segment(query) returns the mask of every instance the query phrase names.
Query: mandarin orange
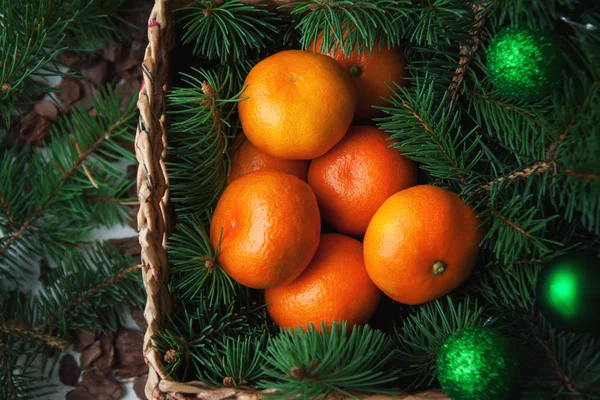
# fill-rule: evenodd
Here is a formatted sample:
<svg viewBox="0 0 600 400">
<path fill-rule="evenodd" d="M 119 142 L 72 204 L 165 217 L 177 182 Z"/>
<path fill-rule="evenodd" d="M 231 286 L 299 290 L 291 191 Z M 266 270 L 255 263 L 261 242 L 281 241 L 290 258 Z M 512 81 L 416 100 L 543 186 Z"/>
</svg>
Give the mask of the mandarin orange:
<svg viewBox="0 0 600 400">
<path fill-rule="evenodd" d="M 392 93 L 388 85 L 394 88 L 393 81 L 402 87 L 408 83 L 405 79 L 408 75 L 402 51 L 399 47 L 389 48 L 385 46 L 379 48 L 377 44 L 372 52 L 365 51 L 359 54 L 356 47 L 350 55 L 344 54 L 341 50 L 334 52 L 328 52 L 329 56 L 333 58 L 345 69 L 349 71 L 352 76 L 357 95 L 357 104 L 354 121 L 360 123 L 368 123 L 372 118 L 383 115 L 381 111 L 371 106 L 384 106 L 388 104 L 384 99 L 390 97 Z M 314 49 L 320 54 L 323 37 L 321 34 L 315 42 L 309 46 L 309 51 Z"/>
<path fill-rule="evenodd" d="M 260 150 L 245 138 L 244 132 L 240 132 L 236 138 L 235 149 L 231 159 L 231 165 L 228 177 L 226 182 L 230 183 L 241 176 L 254 171 L 267 169 L 271 169 L 291 174 L 296 176 L 305 181 L 307 180 L 309 161 L 305 160 L 285 160 L 274 157 Z"/>
<path fill-rule="evenodd" d="M 210 226 L 210 240 L 213 248 L 218 249 L 217 262 L 231 278 L 243 285 L 253 288 L 265 288 L 290 283 L 304 271 L 317 249 L 320 237 L 320 217 L 316 199 L 308 184 L 293 175 L 273 170 L 261 170 L 244 175 L 234 181 L 225 189 L 216 206 Z"/>
<path fill-rule="evenodd" d="M 411 160 L 403 156 L 395 149 L 387 147 L 394 142 L 387 140 L 390 136 L 373 126 L 352 126 L 342 140 L 327 153 L 311 162 L 308 175 L 308 182 L 317 197 L 322 217 L 327 223 L 340 232 L 352 235 L 363 235 L 372 217 L 384 201 L 393 194 L 416 184 L 417 178 L 417 168 Z"/>
<path fill-rule="evenodd" d="M 325 322 L 330 328 L 332 321 L 348 321 L 348 327 L 367 322 L 373 314 L 381 297 L 381 293 L 369 278 L 364 267 L 362 244 L 357 240 L 341 234 L 322 234 L 318 249 L 306 270 L 295 280 L 289 284 L 265 289 L 265 298 L 268 313 L 277 326 L 284 328 L 293 328 L 299 326 L 305 329 L 309 323 L 314 324 L 317 330 L 321 331 L 321 322 Z"/>
<path fill-rule="evenodd" d="M 387 199 L 377 211 L 369 224 L 364 237 L 364 254 L 366 270 L 373 281 L 386 295 L 399 302 L 407 304 L 420 304 L 440 297 L 455 289 L 468 277 L 475 265 L 482 233 L 478 226 L 480 222 L 474 210 L 467 205 L 454 193 L 438 187 L 427 185 L 420 185 L 398 192 Z"/>
<path fill-rule="evenodd" d="M 339 64 L 329 57 L 298 50 L 287 50 L 275 54 L 262 60 L 251 69 L 244 83 L 246 87 L 241 97 L 246 99 L 239 102 L 238 109 L 241 125 L 249 141 L 261 150 L 273 156 L 284 159 L 308 160 L 324 154 L 340 140 L 347 130 L 353 118 L 356 105 L 356 96 L 349 73 L 341 68 Z"/>
</svg>

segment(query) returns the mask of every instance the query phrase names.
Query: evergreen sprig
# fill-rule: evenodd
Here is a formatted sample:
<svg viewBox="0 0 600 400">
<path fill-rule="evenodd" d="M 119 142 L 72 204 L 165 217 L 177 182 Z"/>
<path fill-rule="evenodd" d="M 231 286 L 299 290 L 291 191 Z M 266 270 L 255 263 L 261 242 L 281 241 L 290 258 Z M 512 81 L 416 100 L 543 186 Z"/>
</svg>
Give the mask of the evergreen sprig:
<svg viewBox="0 0 600 400">
<path fill-rule="evenodd" d="M 563 13 L 573 13 L 584 10 L 586 6 L 586 0 L 535 0 L 531 1 L 523 0 L 492 0 L 485 3 L 485 6 L 494 11 L 497 25 L 504 25 L 508 23 L 515 25 L 522 24 L 534 28 L 553 30 L 556 25 L 565 14 Z"/>
<path fill-rule="evenodd" d="M 15 281 L 23 278 L 23 267 L 27 266 L 27 254 L 33 254 L 53 260 L 60 260 L 79 243 L 85 242 L 91 229 L 104 225 L 109 227 L 128 219 L 127 209 L 122 203 L 127 201 L 126 193 L 133 183 L 124 173 L 118 163 L 133 163 L 134 156 L 122 147 L 119 140 L 132 141 L 136 114 L 134 97 L 122 110 L 120 106 L 120 95 L 113 87 L 98 90 L 98 95 L 93 104 L 98 117 L 90 116 L 83 108 L 77 107 L 71 114 L 52 126 L 51 137 L 43 151 L 28 148 L 5 151 L 0 156 L 0 164 L 7 167 L 0 179 L 0 221 L 4 221 L 0 243 L 0 275 Z"/>
<path fill-rule="evenodd" d="M 464 133 L 461 124 L 461 113 L 453 110 L 452 104 L 445 106 L 447 94 L 438 102 L 434 93 L 434 86 L 431 79 L 418 79 L 412 89 L 403 88 L 397 84 L 389 101 L 390 106 L 380 107 L 388 116 L 378 119 L 378 126 L 391 134 L 391 146 L 397 149 L 404 155 L 419 163 L 421 168 L 430 174 L 432 184 L 456 189 L 479 176 L 474 170 L 487 155 L 488 150 L 475 129 Z"/>
<path fill-rule="evenodd" d="M 188 220 L 183 220 L 176 228 L 176 232 L 170 236 L 169 257 L 171 264 L 171 271 L 176 296 L 184 301 L 192 303 L 202 299 L 205 293 L 210 304 L 230 304 L 234 299 L 238 286 L 222 269 L 216 262 L 217 253 L 211 245 L 208 233 L 203 226 L 203 221 L 196 217 L 192 217 Z"/>
<path fill-rule="evenodd" d="M 403 25 L 403 36 L 420 48 L 433 46 L 439 50 L 439 46 L 450 44 L 462 43 L 469 35 L 475 22 L 473 7 L 473 2 L 464 0 L 435 0 L 425 2 L 411 1 L 405 15 L 399 14 L 396 20 Z"/>
<path fill-rule="evenodd" d="M 524 197 L 515 191 L 508 192 L 513 195 L 498 196 L 486 203 L 486 209 L 481 212 L 479 216 L 484 222 L 486 231 L 482 241 L 484 246 L 492 251 L 496 258 L 505 262 L 517 262 L 523 259 L 525 255 L 534 259 L 542 258 L 561 246 L 562 242 L 553 239 L 548 236 L 546 229 L 549 224 L 560 217 L 555 214 L 545 217 L 543 211 L 533 206 L 534 202 L 530 201 L 532 196 Z M 500 236 L 501 240 L 497 240 Z"/>
<path fill-rule="evenodd" d="M 118 14 L 118 9 L 124 0 L 66 0 L 62 1 L 44 0 L 35 1 L 27 0 L 0 0 L 0 47 L 2 51 L 0 55 L 0 113 L 6 127 L 10 126 L 13 113 L 19 110 L 21 105 L 30 104 L 34 101 L 34 96 L 57 91 L 48 85 L 44 78 L 48 76 L 63 76 L 71 73 L 59 68 L 58 56 L 65 50 L 95 52 L 104 44 L 113 43 L 124 38 L 122 31 L 118 29 L 118 23 L 126 23 Z"/>
<path fill-rule="evenodd" d="M 251 335 L 240 336 L 232 338 L 228 338 L 223 342 L 211 344 L 215 347 L 214 353 L 221 356 L 210 359 L 211 365 L 210 369 L 213 373 L 207 378 L 215 385 L 233 386 L 248 385 L 255 385 L 261 380 L 267 377 L 263 367 L 263 355 L 266 349 L 268 342 L 268 331 L 253 330 Z"/>
<path fill-rule="evenodd" d="M 417 312 L 409 316 L 401 326 L 396 327 L 394 339 L 395 343 L 398 347 L 398 366 L 402 368 L 401 375 L 408 389 L 413 389 L 425 386 L 429 386 L 436 380 L 436 357 L 444 341 L 458 330 L 468 326 L 480 324 L 484 316 L 484 309 L 476 300 L 466 299 L 455 303 L 449 295 L 444 299 L 439 299 L 422 305 Z"/>
<path fill-rule="evenodd" d="M 68 254 L 54 267 L 48 277 L 48 284 L 37 293 L 23 293 L 16 290 L 2 293 L 0 317 L 0 345 L 3 349 L 0 355 L 0 366 L 3 377 L 0 393 L 15 395 L 1 398 L 45 399 L 46 395 L 54 390 L 54 385 L 47 384 L 47 376 L 54 368 L 62 351 L 69 347 L 71 334 L 76 330 L 83 329 L 113 332 L 123 323 L 123 307 L 142 307 L 145 301 L 139 265 L 133 263 L 131 259 L 123 256 L 106 244 L 98 244 L 86 248 L 79 252 Z"/>
<path fill-rule="evenodd" d="M 171 128 L 172 138 L 171 147 L 176 155 L 169 165 L 170 175 L 172 182 L 172 198 L 181 213 L 200 212 L 200 218 L 206 218 L 205 210 L 210 210 L 215 204 L 225 186 L 229 165 L 227 154 L 229 143 L 237 133 L 239 124 L 235 119 L 237 103 L 240 99 L 239 89 L 232 88 L 234 75 L 229 67 L 219 67 L 215 72 L 193 69 L 191 74 L 183 74 L 183 80 L 189 87 L 173 89 L 167 96 L 172 119 Z"/>
<path fill-rule="evenodd" d="M 264 312 L 261 307 L 254 306 L 249 309 L 233 303 L 212 307 L 206 300 L 193 307 L 186 303 L 180 303 L 181 311 L 170 317 L 162 329 L 154 337 L 154 345 L 164 356 L 165 367 L 164 371 L 170 376 L 175 376 L 191 379 L 207 380 L 221 385 L 226 384 L 222 381 L 228 377 L 235 379 L 252 379 L 253 375 L 245 375 L 246 371 L 240 370 L 237 366 L 252 365 L 252 360 L 241 359 L 249 354 L 254 354 L 261 345 L 262 337 L 259 333 L 261 325 L 257 324 L 253 314 L 260 314 Z M 233 338 L 237 338 L 246 344 L 240 343 L 241 348 L 234 349 L 227 342 Z M 231 358 L 225 362 L 221 362 L 229 350 L 229 356 L 239 356 L 239 359 Z"/>
<path fill-rule="evenodd" d="M 359 54 L 372 51 L 376 46 L 396 46 L 403 35 L 403 25 L 397 22 L 400 17 L 406 15 L 405 6 L 409 1 L 374 0 L 376 1 L 360 0 L 326 0 L 314 0 L 295 3 L 291 14 L 302 18 L 297 22 L 297 27 L 301 32 L 301 45 L 303 49 L 314 50 L 317 38 L 321 35 L 323 36 L 320 50 L 324 53 L 335 53 L 339 50 L 348 55 L 356 48 Z"/>
<path fill-rule="evenodd" d="M 398 370 L 393 361 L 395 353 L 393 345 L 389 337 L 380 331 L 374 330 L 367 325 L 348 328 L 346 322 L 337 323 L 333 322 L 330 329 L 324 322 L 319 333 L 313 325 L 305 331 L 299 328 L 295 330 L 284 330 L 270 342 L 265 354 L 266 372 L 271 380 L 262 382 L 261 387 L 279 390 L 273 396 L 280 399 L 296 396 L 308 399 L 324 397 L 335 392 L 353 397 L 360 393 L 378 393 L 389 394 L 398 393 L 385 387 L 397 378 Z"/>
<path fill-rule="evenodd" d="M 249 52 L 257 52 L 266 48 L 268 44 L 273 42 L 272 37 L 279 33 L 276 25 L 279 20 L 277 14 L 267 9 L 264 4 L 245 4 L 235 0 L 218 3 L 214 0 L 206 1 L 196 0 L 196 5 L 180 9 L 181 18 L 179 20 L 185 32 L 181 39 L 183 43 L 194 43 L 193 52 L 206 58 L 219 60 L 224 63 L 237 62 L 247 57 Z"/>
<path fill-rule="evenodd" d="M 85 248 L 64 258 L 49 274 L 49 282 L 37 297 L 36 307 L 43 316 L 44 330 L 60 337 L 66 337 L 70 329 L 95 329 L 105 332 L 115 332 L 123 323 L 123 307 L 140 308 L 145 304 L 145 296 L 142 289 L 140 266 L 129 257 L 125 257 L 106 243 Z"/>
<path fill-rule="evenodd" d="M 5 399 L 25 399 L 40 400 L 47 399 L 50 395 L 56 391 L 56 386 L 47 382 L 48 377 L 44 370 L 36 362 L 37 354 L 29 350 L 26 346 L 21 343 L 16 343 L 12 339 L 4 337 L 0 337 L 0 382 L 0 398 Z"/>
</svg>

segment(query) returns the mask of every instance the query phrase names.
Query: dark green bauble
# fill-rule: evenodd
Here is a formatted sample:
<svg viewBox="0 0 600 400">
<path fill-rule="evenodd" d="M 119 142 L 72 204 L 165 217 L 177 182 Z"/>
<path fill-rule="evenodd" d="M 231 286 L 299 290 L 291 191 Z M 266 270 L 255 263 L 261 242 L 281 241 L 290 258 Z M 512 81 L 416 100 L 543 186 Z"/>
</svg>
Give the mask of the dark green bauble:
<svg viewBox="0 0 600 400">
<path fill-rule="evenodd" d="M 538 278 L 536 288 L 536 302 L 539 309 L 550 322 L 557 327 L 564 330 L 583 332 L 587 331 L 596 332 L 600 331 L 600 260 L 592 254 L 586 253 L 572 253 L 557 258 L 544 267 Z"/>
<path fill-rule="evenodd" d="M 443 345 L 437 359 L 437 375 L 442 388 L 452 400 L 490 400 L 509 399 L 514 392 L 518 381 L 518 354 L 510 340 L 494 329 L 483 327 L 474 326 L 465 328 L 451 335 Z"/>
<path fill-rule="evenodd" d="M 508 27 L 500 32 L 492 39 L 487 51 L 487 66 L 491 80 L 497 90 L 505 96 L 511 99 L 523 101 L 535 101 L 540 100 L 549 95 L 559 84 L 563 74 L 564 62 L 560 43 L 557 37 L 550 33 L 532 30 L 526 28 Z"/>
</svg>

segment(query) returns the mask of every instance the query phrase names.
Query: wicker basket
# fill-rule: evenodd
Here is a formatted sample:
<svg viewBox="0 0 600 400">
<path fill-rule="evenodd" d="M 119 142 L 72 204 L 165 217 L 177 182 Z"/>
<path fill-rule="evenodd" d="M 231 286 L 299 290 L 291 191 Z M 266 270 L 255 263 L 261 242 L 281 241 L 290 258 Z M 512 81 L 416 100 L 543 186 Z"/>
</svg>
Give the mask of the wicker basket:
<svg viewBox="0 0 600 400">
<path fill-rule="evenodd" d="M 169 52 L 174 42 L 172 23 L 168 0 L 156 0 L 150 17 L 148 27 L 148 43 L 143 64 L 144 80 L 139 96 L 138 105 L 140 115 L 135 142 L 136 157 L 138 161 L 137 188 L 140 206 L 137 220 L 141 247 L 142 271 L 147 300 L 144 315 L 148 325 L 145 335 L 143 348 L 145 360 L 149 367 L 148 381 L 145 389 L 148 399 L 190 399 L 195 398 L 221 400 L 229 399 L 248 400 L 261 398 L 268 390 L 261 392 L 248 387 L 230 388 L 215 388 L 197 381 L 183 383 L 174 381 L 167 377 L 163 371 L 162 355 L 153 348 L 152 337 L 160 328 L 162 322 L 170 310 L 170 301 L 167 286 L 169 268 L 166 248 L 169 218 L 168 208 L 169 194 L 169 183 L 165 164 L 167 136 L 165 121 L 165 93 L 167 89 L 169 74 Z M 436 390 L 413 395 L 404 395 L 396 397 L 373 395 L 365 397 L 372 400 L 397 399 L 413 400 L 422 399 L 449 399 L 443 394 Z M 297 0 L 241 0 L 246 3 L 268 2 L 277 5 L 292 2 Z M 342 399 L 346 397 L 337 395 L 330 398 Z"/>
</svg>

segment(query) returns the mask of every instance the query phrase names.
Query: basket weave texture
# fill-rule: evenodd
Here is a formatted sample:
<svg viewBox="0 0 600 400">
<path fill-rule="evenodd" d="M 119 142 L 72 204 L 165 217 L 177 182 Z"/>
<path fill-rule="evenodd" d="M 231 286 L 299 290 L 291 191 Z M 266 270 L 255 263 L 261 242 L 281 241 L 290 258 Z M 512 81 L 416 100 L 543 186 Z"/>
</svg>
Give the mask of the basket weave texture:
<svg viewBox="0 0 600 400">
<path fill-rule="evenodd" d="M 169 182 L 165 164 L 167 145 L 167 134 L 165 116 L 165 96 L 168 85 L 169 71 L 169 52 L 174 42 L 173 23 L 168 0 L 156 0 L 148 23 L 148 43 L 142 67 L 143 71 L 143 84 L 139 94 L 138 107 L 140 116 L 135 139 L 135 150 L 138 163 L 137 188 L 140 207 L 137 219 L 141 252 L 143 282 L 147 295 L 144 316 L 148 324 L 144 339 L 143 349 L 145 361 L 149 367 L 148 378 L 145 390 L 147 398 L 152 400 L 165 399 L 198 399 L 223 400 L 227 399 L 250 400 L 262 399 L 270 390 L 258 391 L 249 387 L 227 388 L 215 388 L 198 381 L 182 383 L 174 381 L 163 372 L 163 360 L 161 354 L 153 348 L 152 337 L 158 332 L 164 319 L 170 311 L 170 300 L 167 288 L 169 268 L 166 247 L 170 216 L 168 211 L 169 193 Z M 375 400 L 402 399 L 407 400 L 430 399 L 450 399 L 438 391 L 427 391 L 415 395 L 385 396 L 380 395 L 360 396 L 366 399 Z M 268 3 L 274 7 L 293 2 L 298 0 L 240 0 L 245 3 Z M 333 395 L 329 399 L 345 400 L 346 396 Z"/>
</svg>

